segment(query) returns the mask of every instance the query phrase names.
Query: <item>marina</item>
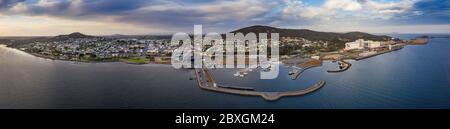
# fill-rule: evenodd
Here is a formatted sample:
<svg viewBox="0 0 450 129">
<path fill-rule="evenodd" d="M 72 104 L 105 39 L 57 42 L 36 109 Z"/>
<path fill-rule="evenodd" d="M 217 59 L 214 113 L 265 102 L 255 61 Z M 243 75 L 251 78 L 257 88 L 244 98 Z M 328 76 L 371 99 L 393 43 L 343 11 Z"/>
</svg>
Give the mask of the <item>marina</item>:
<svg viewBox="0 0 450 129">
<path fill-rule="evenodd" d="M 311 93 L 321 88 L 325 85 L 326 82 L 322 80 L 315 84 L 314 85 L 302 90 L 289 91 L 285 92 L 265 92 L 255 91 L 251 88 L 241 87 L 220 86 L 222 85 L 216 83 L 212 76 L 207 68 L 202 68 L 204 69 L 195 69 L 195 73 L 197 78 L 197 83 L 199 88 L 206 90 L 217 92 L 229 94 L 241 95 L 246 96 L 259 96 L 268 101 L 274 101 L 278 100 L 283 97 L 294 96 L 300 96 L 305 95 L 309 93 Z M 206 85 L 202 79 L 202 75 L 204 75 L 207 80 L 208 84 L 207 82 Z"/>
</svg>

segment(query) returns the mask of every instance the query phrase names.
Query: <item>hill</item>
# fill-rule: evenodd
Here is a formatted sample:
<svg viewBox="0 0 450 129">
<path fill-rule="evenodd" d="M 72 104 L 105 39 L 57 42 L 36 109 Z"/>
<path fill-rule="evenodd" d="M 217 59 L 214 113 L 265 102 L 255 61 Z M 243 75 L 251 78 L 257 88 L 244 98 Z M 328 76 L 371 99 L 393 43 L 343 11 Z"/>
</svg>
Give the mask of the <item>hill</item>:
<svg viewBox="0 0 450 129">
<path fill-rule="evenodd" d="M 358 39 L 362 39 L 379 41 L 383 41 L 391 39 L 391 37 L 387 36 L 382 36 L 374 35 L 362 32 L 352 32 L 344 33 L 324 32 L 314 31 L 306 29 L 285 29 L 267 26 L 255 25 L 257 26 L 252 26 L 236 30 L 231 32 L 232 33 L 236 33 L 241 32 L 239 33 L 247 34 L 251 32 L 256 33 L 279 33 L 280 37 L 300 37 L 304 38 L 308 40 L 315 41 L 319 40 L 326 41 L 334 42 L 353 41 Z"/>
<path fill-rule="evenodd" d="M 73 38 L 71 39 L 78 38 L 92 38 L 95 36 L 91 36 L 83 34 L 79 32 L 75 32 L 67 35 L 59 35 L 54 37 L 53 39 L 61 39 L 63 40 Z"/>
</svg>

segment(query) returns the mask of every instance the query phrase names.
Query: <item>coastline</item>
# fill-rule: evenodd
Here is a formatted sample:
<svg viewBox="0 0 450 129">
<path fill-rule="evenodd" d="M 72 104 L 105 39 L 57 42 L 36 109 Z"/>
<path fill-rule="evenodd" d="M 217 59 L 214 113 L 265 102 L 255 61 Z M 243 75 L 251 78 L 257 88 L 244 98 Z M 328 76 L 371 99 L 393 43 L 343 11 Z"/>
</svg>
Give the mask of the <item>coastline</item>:
<svg viewBox="0 0 450 129">
<path fill-rule="evenodd" d="M 393 49 L 393 50 L 384 51 L 380 52 L 377 52 L 376 54 L 365 56 L 357 57 L 352 60 L 356 60 L 356 61 L 365 59 L 376 56 L 392 52 L 397 51 L 401 49 L 403 49 L 404 46 L 401 46 L 403 47 Z"/>
<path fill-rule="evenodd" d="M 53 56 L 47 56 L 35 53 L 31 53 L 20 49 L 19 48 L 11 47 L 5 44 L 1 43 L 0 42 L 0 47 L 5 47 L 17 50 L 28 54 L 37 57 L 50 60 L 55 60 L 72 62 L 89 63 L 105 63 L 120 62 L 128 64 L 138 65 L 151 64 L 157 64 L 170 65 L 170 63 L 160 62 L 159 64 L 157 61 L 153 61 L 137 62 L 129 61 L 125 59 L 121 59 L 119 58 L 115 59 L 98 61 L 90 60 L 79 60 L 65 59 L 57 58 Z M 348 53 L 336 52 L 330 54 L 337 54 L 342 56 L 343 57 L 339 59 L 345 60 L 346 59 L 356 60 L 356 61 L 365 59 L 379 55 L 388 53 L 399 50 L 406 46 L 411 45 L 418 45 L 416 44 L 408 44 L 404 45 L 399 48 L 395 48 L 391 50 L 382 51 L 378 52 L 375 54 L 365 56 L 353 55 L 349 55 Z M 319 58 L 320 62 L 319 64 L 306 65 L 308 64 L 291 64 L 287 63 L 291 66 L 295 66 L 304 69 L 300 71 L 302 71 L 306 70 L 310 68 L 321 66 L 321 61 L 328 60 L 333 60 L 331 59 L 320 59 Z M 295 58 L 296 57 L 292 57 L 287 59 L 288 60 Z M 287 60 L 285 60 L 280 60 L 280 62 L 283 62 Z M 326 55 L 322 55 L 322 56 L 326 56 L 329 54 L 324 54 Z M 425 44 L 419 44 L 422 45 L 427 45 Z M 135 57 L 130 57 L 133 58 Z"/>
<path fill-rule="evenodd" d="M 4 44 L 0 44 L 0 47 L 2 47 L 15 50 L 32 56 L 35 57 L 47 60 L 58 61 L 68 62 L 79 63 L 89 63 L 93 64 L 100 63 L 121 63 L 133 65 L 143 65 L 150 64 L 167 65 L 171 65 L 169 64 L 159 63 L 151 62 L 151 61 L 147 63 L 136 63 L 123 60 L 107 61 L 95 61 L 77 60 L 63 59 L 59 59 L 48 56 L 40 55 L 41 54 L 32 53 L 21 50 L 17 48 L 12 47 L 8 47 L 8 46 Z"/>
</svg>

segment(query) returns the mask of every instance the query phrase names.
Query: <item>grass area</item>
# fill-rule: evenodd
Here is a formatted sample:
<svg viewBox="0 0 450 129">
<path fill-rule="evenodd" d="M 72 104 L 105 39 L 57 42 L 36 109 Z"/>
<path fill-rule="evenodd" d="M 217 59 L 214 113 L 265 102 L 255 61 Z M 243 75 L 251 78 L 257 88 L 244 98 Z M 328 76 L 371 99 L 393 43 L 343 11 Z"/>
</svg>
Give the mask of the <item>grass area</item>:
<svg viewBox="0 0 450 129">
<path fill-rule="evenodd" d="M 97 58 L 93 57 L 95 58 L 91 57 L 81 57 L 79 60 L 79 61 L 84 62 L 113 62 L 120 61 L 120 58 Z"/>
<path fill-rule="evenodd" d="M 150 62 L 150 59 L 138 57 L 133 57 L 131 58 L 123 58 L 121 59 L 123 62 L 135 64 L 146 64 Z"/>
</svg>

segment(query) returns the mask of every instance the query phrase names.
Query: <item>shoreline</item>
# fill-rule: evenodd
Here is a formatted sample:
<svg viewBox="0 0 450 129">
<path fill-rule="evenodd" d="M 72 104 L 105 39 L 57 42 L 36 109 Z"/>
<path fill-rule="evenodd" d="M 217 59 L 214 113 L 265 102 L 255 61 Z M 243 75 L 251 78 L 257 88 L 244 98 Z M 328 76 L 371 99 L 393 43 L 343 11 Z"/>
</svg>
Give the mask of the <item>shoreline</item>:
<svg viewBox="0 0 450 129">
<path fill-rule="evenodd" d="M 380 52 L 378 52 L 375 54 L 367 56 L 358 57 L 354 58 L 355 61 L 356 59 L 356 61 L 365 59 L 373 57 L 384 54 L 400 50 L 404 48 L 404 46 L 401 46 L 403 47 L 393 49 L 393 50 L 384 51 Z"/>
<path fill-rule="evenodd" d="M 5 44 L 0 43 L 0 47 L 4 47 L 13 49 L 26 53 L 30 55 L 44 59 L 51 60 L 55 61 L 55 60 L 59 61 L 63 61 L 81 63 L 113 63 L 120 62 L 128 64 L 136 65 L 155 64 L 170 65 L 170 63 L 157 63 L 154 61 L 149 61 L 145 63 L 135 62 L 126 61 L 125 59 L 121 59 L 106 61 L 100 61 L 84 60 L 80 60 L 62 59 L 50 56 L 47 56 L 35 53 L 31 53 L 20 49 L 18 48 L 11 47 Z M 406 46 L 411 45 L 417 45 L 415 44 L 406 44 L 406 45 L 399 47 L 401 48 L 396 48 L 392 50 L 390 50 L 378 52 L 376 54 L 365 56 L 359 56 L 355 57 L 353 56 L 347 55 L 344 53 L 333 53 L 335 54 L 339 54 L 345 56 L 341 59 L 349 59 L 357 61 L 384 54 L 388 53 L 402 49 Z M 300 66 L 303 69 L 300 71 L 303 71 L 310 68 L 317 67 L 321 66 L 322 64 L 320 63 L 319 65 L 309 66 L 304 66 L 306 67 Z M 331 60 L 329 59 L 319 59 L 321 61 L 320 62 L 327 60 Z M 292 64 L 289 66 L 298 66 L 296 65 L 292 65 Z M 283 60 L 280 60 L 280 62 L 283 62 Z M 423 45 L 427 45 L 425 44 L 420 44 Z"/>
<path fill-rule="evenodd" d="M 67 62 L 78 63 L 95 64 L 112 63 L 121 63 L 133 65 L 150 65 L 154 64 L 161 65 L 169 65 L 171 64 L 157 63 L 152 62 L 146 63 L 138 63 L 123 61 L 120 60 L 116 61 L 78 61 L 67 59 L 58 59 L 42 55 L 34 53 L 30 53 L 19 49 L 18 48 L 8 47 L 8 46 L 4 44 L 0 44 L 0 47 L 2 47 L 15 50 L 20 52 L 25 53 L 34 57 L 35 57 L 46 60 L 57 61 Z"/>
</svg>

